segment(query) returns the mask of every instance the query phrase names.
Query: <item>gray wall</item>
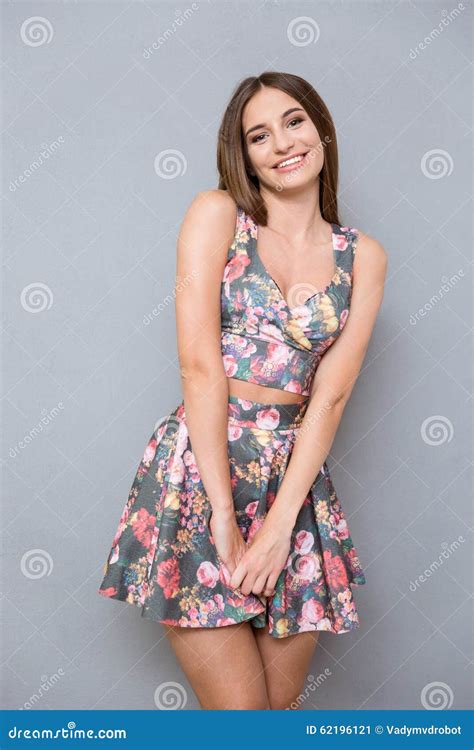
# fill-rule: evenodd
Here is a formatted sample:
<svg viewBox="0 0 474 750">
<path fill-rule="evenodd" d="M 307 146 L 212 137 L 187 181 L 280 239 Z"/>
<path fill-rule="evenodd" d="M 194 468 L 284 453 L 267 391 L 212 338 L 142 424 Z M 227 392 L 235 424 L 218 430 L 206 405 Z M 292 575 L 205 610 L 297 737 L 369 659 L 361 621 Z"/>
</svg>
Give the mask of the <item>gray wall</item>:
<svg viewBox="0 0 474 750">
<path fill-rule="evenodd" d="M 155 709 L 170 681 L 178 683 L 176 707 L 199 707 L 159 625 L 142 619 L 138 608 L 98 596 L 103 566 L 138 463 L 155 423 L 181 400 L 173 300 L 176 239 L 184 211 L 197 192 L 217 186 L 215 156 L 217 127 L 233 87 L 244 77 L 274 68 L 307 77 L 326 100 L 336 122 L 341 160 L 341 221 L 377 237 L 390 255 L 384 303 L 362 371 L 328 460 L 368 581 L 355 591 L 362 627 L 351 635 L 321 634 L 301 708 L 467 708 L 469 704 L 471 641 L 469 519 L 471 439 L 466 420 L 470 386 L 469 331 L 471 216 L 470 4 L 437 2 L 201 2 L 151 2 L 2 3 L 3 186 L 3 457 L 2 704 L 6 708 Z M 161 153 L 170 149 L 178 152 L 170 161 Z"/>
</svg>

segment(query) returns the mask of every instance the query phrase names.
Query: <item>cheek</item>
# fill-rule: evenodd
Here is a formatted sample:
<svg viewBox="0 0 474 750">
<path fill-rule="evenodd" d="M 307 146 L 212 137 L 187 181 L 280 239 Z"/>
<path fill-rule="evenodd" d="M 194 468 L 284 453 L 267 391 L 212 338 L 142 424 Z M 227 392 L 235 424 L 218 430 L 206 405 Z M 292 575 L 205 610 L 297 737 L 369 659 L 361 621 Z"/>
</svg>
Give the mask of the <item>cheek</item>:
<svg viewBox="0 0 474 750">
<path fill-rule="evenodd" d="M 270 156 L 270 148 L 265 144 L 263 144 L 250 150 L 250 161 L 254 169 L 258 170 L 267 166 Z"/>
<path fill-rule="evenodd" d="M 310 152 L 310 168 L 312 172 L 316 175 L 320 173 L 324 163 L 324 147 L 320 144 Z"/>
<path fill-rule="evenodd" d="M 321 140 L 317 131 L 313 126 L 308 132 L 306 136 L 308 144 L 312 147 L 309 156 L 310 160 L 311 170 L 318 174 L 321 170 L 323 166 L 325 158 L 325 145 Z"/>
<path fill-rule="evenodd" d="M 305 135 L 310 138 L 312 143 L 318 144 L 321 140 L 320 135 L 316 127 L 312 121 L 307 121 L 304 126 L 305 130 Z"/>
<path fill-rule="evenodd" d="M 318 149 L 322 147 L 321 139 L 320 135 L 318 131 L 312 122 L 304 125 L 304 129 L 301 130 L 301 135 L 304 140 L 314 148 Z"/>
</svg>

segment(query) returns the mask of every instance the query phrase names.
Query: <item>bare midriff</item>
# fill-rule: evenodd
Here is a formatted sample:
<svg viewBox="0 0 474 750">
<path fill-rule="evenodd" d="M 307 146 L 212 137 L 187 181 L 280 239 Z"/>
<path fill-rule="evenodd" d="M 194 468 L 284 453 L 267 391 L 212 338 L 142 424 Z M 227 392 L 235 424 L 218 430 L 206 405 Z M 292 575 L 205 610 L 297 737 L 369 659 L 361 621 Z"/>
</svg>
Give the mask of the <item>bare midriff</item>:
<svg viewBox="0 0 474 750">
<path fill-rule="evenodd" d="M 309 397 L 303 395 L 290 392 L 275 388 L 255 384 L 230 377 L 228 379 L 229 395 L 236 396 L 248 400 L 264 403 L 275 403 L 288 404 L 304 402 Z"/>
</svg>

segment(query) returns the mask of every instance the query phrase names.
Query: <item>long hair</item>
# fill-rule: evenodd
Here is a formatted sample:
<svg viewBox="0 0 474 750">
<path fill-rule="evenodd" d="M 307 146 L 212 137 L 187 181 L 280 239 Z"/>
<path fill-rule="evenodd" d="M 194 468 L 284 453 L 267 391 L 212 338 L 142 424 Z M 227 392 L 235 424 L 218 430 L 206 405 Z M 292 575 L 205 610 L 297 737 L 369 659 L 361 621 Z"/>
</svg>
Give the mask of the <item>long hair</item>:
<svg viewBox="0 0 474 750">
<path fill-rule="evenodd" d="M 267 226 L 268 212 L 260 193 L 258 178 L 250 174 L 250 162 L 242 128 L 242 115 L 245 106 L 252 96 L 265 86 L 281 89 L 295 99 L 305 110 L 317 129 L 324 149 L 324 162 L 319 176 L 320 182 L 319 198 L 321 215 L 326 221 L 340 224 L 337 205 L 338 157 L 336 133 L 332 118 L 324 102 L 308 81 L 296 75 L 272 71 L 267 71 L 256 77 L 249 77 L 240 82 L 234 91 L 224 113 L 218 134 L 217 157 L 217 166 L 219 174 L 219 189 L 227 190 L 237 204 L 260 225 Z"/>
</svg>

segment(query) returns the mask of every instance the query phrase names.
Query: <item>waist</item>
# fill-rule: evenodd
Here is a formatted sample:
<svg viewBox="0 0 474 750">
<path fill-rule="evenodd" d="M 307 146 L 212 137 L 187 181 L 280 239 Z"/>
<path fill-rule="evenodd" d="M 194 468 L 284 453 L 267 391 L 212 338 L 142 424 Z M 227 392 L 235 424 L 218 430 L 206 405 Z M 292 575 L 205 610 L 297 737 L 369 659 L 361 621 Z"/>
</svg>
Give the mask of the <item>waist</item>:
<svg viewBox="0 0 474 750">
<path fill-rule="evenodd" d="M 240 435 L 241 429 L 246 427 L 255 428 L 259 430 L 269 430 L 276 431 L 293 430 L 300 427 L 307 408 L 307 402 L 287 404 L 271 402 L 267 403 L 244 399 L 233 395 L 229 395 L 228 402 L 228 418 L 230 439 L 237 439 Z"/>
<path fill-rule="evenodd" d="M 251 399 L 245 399 L 229 393 L 227 406 L 228 420 L 230 439 L 235 440 L 240 436 L 240 430 L 248 427 L 260 430 L 292 430 L 300 427 L 307 409 L 308 403 L 307 398 L 304 402 L 292 403 L 261 402 Z M 174 417 L 185 424 L 187 419 L 184 398 L 169 416 Z"/>
<path fill-rule="evenodd" d="M 229 395 L 238 398 L 264 403 L 296 404 L 304 402 L 308 400 L 308 396 L 287 391 L 267 386 L 263 386 L 246 381 L 228 377 Z"/>
</svg>

